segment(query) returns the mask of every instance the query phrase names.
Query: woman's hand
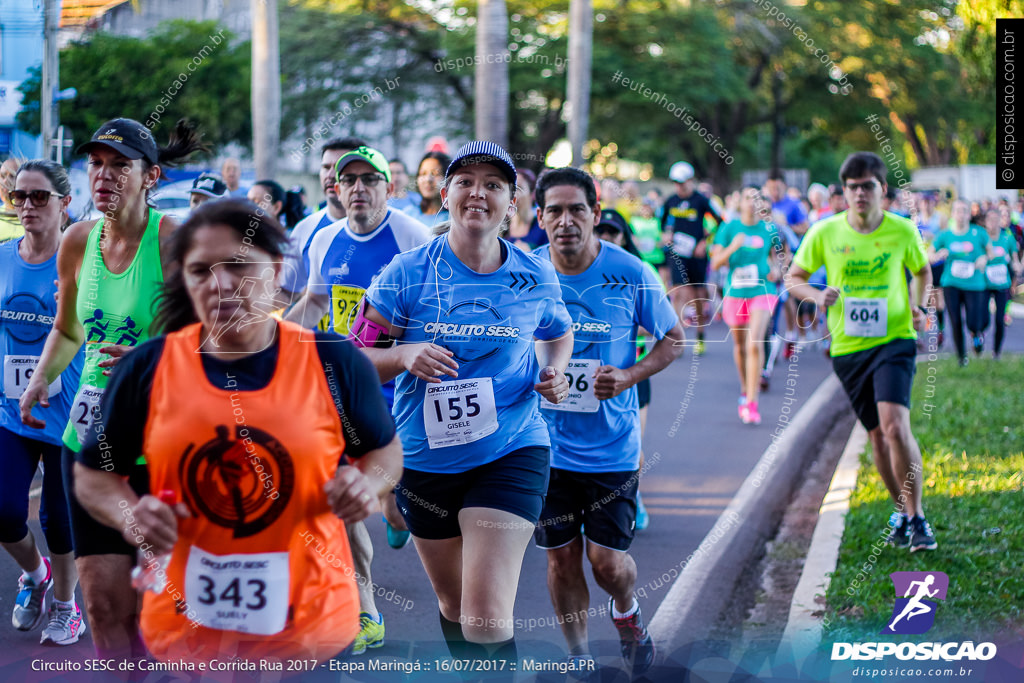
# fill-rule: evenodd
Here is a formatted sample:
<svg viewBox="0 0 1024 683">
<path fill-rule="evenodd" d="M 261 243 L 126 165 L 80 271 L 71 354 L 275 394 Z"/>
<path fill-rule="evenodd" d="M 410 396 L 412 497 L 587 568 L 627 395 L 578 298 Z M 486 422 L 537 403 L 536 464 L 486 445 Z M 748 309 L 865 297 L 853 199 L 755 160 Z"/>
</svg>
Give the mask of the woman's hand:
<svg viewBox="0 0 1024 683">
<path fill-rule="evenodd" d="M 362 473 L 357 467 L 344 465 L 339 468 L 334 478 L 327 482 L 324 487 L 328 503 L 333 513 L 343 521 L 347 523 L 354 523 L 364 520 L 372 514 L 380 512 L 378 497 L 374 481 Z"/>
<path fill-rule="evenodd" d="M 454 378 L 458 377 L 458 363 L 452 358 L 453 352 L 441 346 L 430 343 L 405 344 L 400 347 L 402 351 L 402 364 L 405 369 L 416 377 L 432 383 L 441 383 L 440 375 L 448 375 Z"/>
<path fill-rule="evenodd" d="M 46 421 L 38 419 L 31 414 L 31 410 L 37 403 L 43 408 L 49 408 L 48 389 L 44 374 L 36 372 L 19 400 L 19 405 L 22 423 L 29 427 L 43 430 L 46 426 Z"/>
<path fill-rule="evenodd" d="M 555 404 L 559 403 L 567 397 L 569 390 L 569 384 L 563 372 L 552 366 L 545 366 L 540 373 L 540 382 L 534 385 L 535 390 L 551 403 Z"/>
<path fill-rule="evenodd" d="M 124 355 L 131 351 L 135 347 L 124 345 L 109 345 L 99 349 L 99 353 L 108 354 L 111 358 L 98 362 L 96 367 L 106 368 L 103 373 L 104 376 L 110 376 L 111 372 L 109 369 L 115 366 Z"/>
<path fill-rule="evenodd" d="M 170 505 L 161 501 L 155 496 L 147 494 L 141 497 L 131 511 L 136 523 L 132 526 L 123 528 L 122 534 L 129 543 L 137 547 L 145 543 L 152 547 L 152 552 L 157 555 L 171 552 L 177 540 L 177 519 L 190 517 L 188 509 L 182 502 Z"/>
</svg>

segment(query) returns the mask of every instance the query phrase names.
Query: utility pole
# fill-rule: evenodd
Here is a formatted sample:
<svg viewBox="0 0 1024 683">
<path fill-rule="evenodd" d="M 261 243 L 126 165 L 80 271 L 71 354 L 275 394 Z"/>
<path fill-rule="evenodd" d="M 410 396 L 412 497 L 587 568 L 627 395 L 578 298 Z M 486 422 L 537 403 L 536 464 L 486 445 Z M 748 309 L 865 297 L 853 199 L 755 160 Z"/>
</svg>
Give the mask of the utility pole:
<svg viewBox="0 0 1024 683">
<path fill-rule="evenodd" d="M 253 145 L 257 179 L 276 178 L 280 139 L 281 95 L 277 0 L 251 0 L 252 34 L 252 60 L 251 105 L 253 125 Z"/>
<path fill-rule="evenodd" d="M 57 33 L 58 17 L 57 0 L 44 0 L 44 53 L 40 97 L 41 129 L 44 158 L 54 159 L 54 151 L 51 147 L 51 141 L 59 123 L 59 112 L 56 96 L 59 85 L 59 61 L 57 45 Z"/>
<path fill-rule="evenodd" d="M 591 0 L 570 0 L 567 92 L 568 118 L 567 124 L 569 141 L 572 151 L 572 167 L 581 168 L 584 162 L 583 147 L 588 134 L 589 104 L 591 85 L 592 39 L 593 31 L 593 9 Z"/>
</svg>

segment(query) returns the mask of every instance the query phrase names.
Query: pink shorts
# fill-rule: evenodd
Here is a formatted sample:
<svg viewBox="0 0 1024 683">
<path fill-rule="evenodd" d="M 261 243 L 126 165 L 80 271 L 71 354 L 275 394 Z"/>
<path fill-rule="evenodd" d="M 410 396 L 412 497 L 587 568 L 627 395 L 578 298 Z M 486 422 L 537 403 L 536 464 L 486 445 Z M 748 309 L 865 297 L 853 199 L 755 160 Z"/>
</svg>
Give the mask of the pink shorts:
<svg viewBox="0 0 1024 683">
<path fill-rule="evenodd" d="M 772 311 L 776 305 L 778 296 L 770 294 L 765 294 L 750 298 L 744 298 L 724 297 L 722 319 L 731 327 L 738 327 L 745 326 L 749 323 L 751 310 L 759 310 Z"/>
</svg>

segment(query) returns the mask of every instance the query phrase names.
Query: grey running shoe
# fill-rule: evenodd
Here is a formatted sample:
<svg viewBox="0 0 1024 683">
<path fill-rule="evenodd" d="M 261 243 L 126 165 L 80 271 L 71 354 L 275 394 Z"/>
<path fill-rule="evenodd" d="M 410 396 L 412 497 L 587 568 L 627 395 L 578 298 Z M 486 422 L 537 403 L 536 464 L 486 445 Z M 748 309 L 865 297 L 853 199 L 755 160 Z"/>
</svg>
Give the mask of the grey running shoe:
<svg viewBox="0 0 1024 683">
<path fill-rule="evenodd" d="M 24 574 L 19 577 L 19 590 L 16 598 L 12 616 L 12 625 L 20 631 L 29 631 L 34 629 L 42 623 L 45 613 L 47 594 L 53 586 L 52 570 L 48 558 L 43 558 L 47 571 L 46 578 L 37 585 L 34 581 Z"/>
</svg>

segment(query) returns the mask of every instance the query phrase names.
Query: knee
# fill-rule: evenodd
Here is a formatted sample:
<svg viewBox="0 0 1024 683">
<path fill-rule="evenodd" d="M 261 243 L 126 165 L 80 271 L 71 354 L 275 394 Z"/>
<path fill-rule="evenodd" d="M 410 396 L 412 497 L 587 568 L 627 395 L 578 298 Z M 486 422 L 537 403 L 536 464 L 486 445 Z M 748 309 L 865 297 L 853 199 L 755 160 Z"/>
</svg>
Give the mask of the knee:
<svg viewBox="0 0 1024 683">
<path fill-rule="evenodd" d="M 904 444 L 908 442 L 910 434 L 910 428 L 908 422 L 900 416 L 896 415 L 881 416 L 881 427 L 884 437 L 889 444 Z"/>
<path fill-rule="evenodd" d="M 548 571 L 551 576 L 556 579 L 571 576 L 579 573 L 582 569 L 582 558 L 580 554 L 565 552 L 559 552 L 560 549 L 555 551 L 549 551 L 548 556 Z"/>
<path fill-rule="evenodd" d="M 595 576 L 605 581 L 613 581 L 621 574 L 624 569 L 626 553 L 604 549 L 602 548 L 600 552 L 591 553 L 590 558 L 591 563 Z"/>
<path fill-rule="evenodd" d="M 89 617 L 90 624 L 95 629 L 101 631 L 122 626 L 133 619 L 136 611 L 135 591 L 126 592 L 122 585 L 112 585 L 108 582 L 100 583 L 82 576 L 80 580 L 86 611 Z"/>
</svg>

